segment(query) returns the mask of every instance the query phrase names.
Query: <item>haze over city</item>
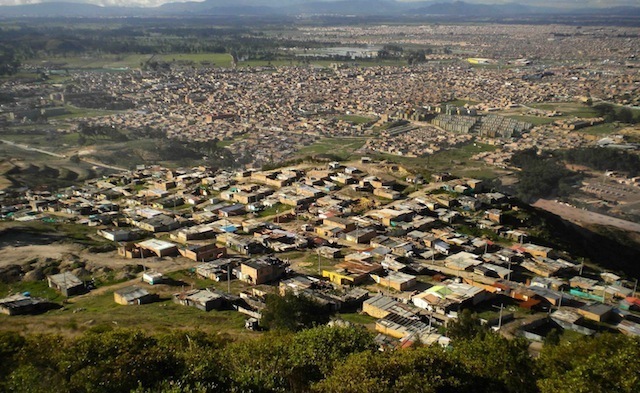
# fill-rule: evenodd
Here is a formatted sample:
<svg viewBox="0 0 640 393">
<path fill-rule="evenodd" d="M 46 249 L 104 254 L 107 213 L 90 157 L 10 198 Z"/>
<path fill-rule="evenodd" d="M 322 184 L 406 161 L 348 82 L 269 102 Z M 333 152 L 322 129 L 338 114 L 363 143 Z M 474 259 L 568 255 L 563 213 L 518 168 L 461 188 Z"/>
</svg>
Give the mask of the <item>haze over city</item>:
<svg viewBox="0 0 640 393">
<path fill-rule="evenodd" d="M 520 2 L 507 0 L 466 0 L 465 3 L 476 4 L 519 4 L 529 6 L 534 6 L 554 8 L 577 8 L 592 7 L 603 8 L 621 6 L 639 6 L 638 0 L 562 0 L 558 1 L 544 0 L 529 0 Z M 126 0 L 72 0 L 67 3 L 82 3 L 106 6 L 121 6 L 125 7 L 140 6 L 144 6 L 153 7 L 168 3 L 189 2 L 187 1 L 145 0 L 134 1 Z M 333 0 L 277 0 L 273 1 L 261 0 L 241 0 L 233 2 L 233 4 L 249 5 L 272 6 L 276 7 L 291 4 L 330 2 Z M 18 5 L 48 3 L 60 3 L 64 1 L 48 0 L 0 0 L 0 5 Z M 431 1 L 411 0 L 397 0 L 404 3 L 453 3 L 453 0 L 435 0 Z M 232 5 L 227 2 L 213 1 L 209 1 L 223 4 Z M 203 2 L 196 0 L 192 2 Z"/>
<path fill-rule="evenodd" d="M 0 0 L 0 132 L 0 392 L 138 393 L 235 392 L 394 393 L 403 392 L 540 393 L 640 392 L 637 363 L 640 356 L 640 8 L 637 1 L 403 2 L 384 1 L 208 0 L 203 2 L 117 1 L 70 3 Z"/>
</svg>

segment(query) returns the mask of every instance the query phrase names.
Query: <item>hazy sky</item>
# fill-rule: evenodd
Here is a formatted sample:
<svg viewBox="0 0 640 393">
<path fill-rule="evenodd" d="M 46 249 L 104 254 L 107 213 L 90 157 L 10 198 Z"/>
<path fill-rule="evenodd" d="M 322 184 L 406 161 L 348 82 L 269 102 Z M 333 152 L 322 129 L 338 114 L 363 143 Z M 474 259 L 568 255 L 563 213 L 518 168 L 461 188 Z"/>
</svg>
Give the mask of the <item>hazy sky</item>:
<svg viewBox="0 0 640 393">
<path fill-rule="evenodd" d="M 640 0 L 463 0 L 469 3 L 487 3 L 491 4 L 504 3 L 518 3 L 526 5 L 531 5 L 553 7 L 583 7 L 587 6 L 598 7 L 610 7 L 624 5 L 640 6 Z M 10 5 L 29 4 L 45 2 L 57 2 L 62 1 L 94 4 L 103 5 L 135 6 L 157 6 L 165 3 L 187 1 L 202 1 L 200 0 L 0 0 L 0 5 Z M 281 2 L 277 0 L 268 1 L 264 0 L 245 0 L 243 1 L 229 1 L 230 4 L 247 3 L 254 3 L 262 5 L 271 5 Z M 300 2 L 323 1 L 331 1 L 329 0 L 300 0 Z M 434 2 L 450 2 L 454 0 L 430 0 Z M 421 0 L 399 0 L 408 2 Z M 286 2 L 292 2 L 292 0 Z"/>
</svg>

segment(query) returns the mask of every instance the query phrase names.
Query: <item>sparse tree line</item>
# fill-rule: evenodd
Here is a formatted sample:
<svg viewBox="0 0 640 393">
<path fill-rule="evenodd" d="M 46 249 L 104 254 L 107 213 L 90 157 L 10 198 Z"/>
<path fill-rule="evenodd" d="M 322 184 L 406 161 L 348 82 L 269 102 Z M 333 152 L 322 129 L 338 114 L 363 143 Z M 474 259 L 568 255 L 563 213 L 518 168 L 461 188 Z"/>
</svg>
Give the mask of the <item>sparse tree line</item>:
<svg viewBox="0 0 640 393">
<path fill-rule="evenodd" d="M 280 48 L 318 48 L 331 46 L 335 44 L 315 41 L 299 41 L 275 37 L 270 37 L 249 28 L 222 28 L 206 26 L 185 26 L 179 25 L 167 27 L 147 26 L 142 24 L 110 28 L 104 28 L 97 26 L 70 29 L 56 26 L 21 26 L 17 29 L 0 29 L 0 42 L 4 42 L 0 49 L 0 75 L 16 73 L 22 61 L 40 56 L 68 56 L 109 54 L 114 55 L 130 54 L 211 53 L 230 53 L 235 60 L 252 60 L 269 61 L 281 59 L 302 62 L 307 62 L 315 57 L 298 58 L 282 52 Z M 451 48 L 408 49 L 398 45 L 388 44 L 378 51 L 378 58 L 385 60 L 406 60 L 409 65 L 427 61 L 426 56 L 436 53 L 450 54 Z M 154 60 L 149 63 L 142 63 L 144 69 L 163 70 L 169 63 Z M 350 56 L 335 55 L 329 58 L 336 61 L 345 61 L 352 60 Z"/>
<path fill-rule="evenodd" d="M 634 117 L 634 114 L 632 110 L 626 107 L 617 108 L 610 104 L 606 103 L 600 103 L 593 106 L 593 109 L 597 112 L 599 116 L 604 118 L 606 122 L 613 122 L 617 121 L 623 123 L 631 124 L 635 124 L 640 122 L 640 113 L 637 113 Z"/>
<path fill-rule="evenodd" d="M 143 23 L 139 25 L 131 25 L 114 28 L 105 28 L 99 25 L 88 27 L 69 28 L 49 25 L 35 26 L 21 26 L 15 29 L 0 29 L 0 75 L 15 73 L 24 60 L 40 57 L 91 55 L 157 54 L 186 53 L 194 54 L 203 53 L 232 53 L 237 58 L 245 60 L 274 60 L 282 54 L 280 48 L 327 46 L 318 42 L 301 42 L 266 36 L 249 28 L 240 27 L 234 28 L 221 28 L 204 25 L 192 26 L 177 25 L 168 27 L 148 26 Z M 144 68 L 161 69 L 166 65 L 162 62 L 155 61 L 151 64 L 143 64 Z"/>
<path fill-rule="evenodd" d="M 409 65 L 426 62 L 427 61 L 426 56 L 437 53 L 444 54 L 451 54 L 452 52 L 450 48 L 446 47 L 433 49 L 434 48 L 418 49 L 409 49 L 405 50 L 402 46 L 393 44 L 386 44 L 376 53 L 380 59 L 391 60 L 397 60 L 402 59 L 406 60 Z"/>
<path fill-rule="evenodd" d="M 565 196 L 571 194 L 573 185 L 583 178 L 582 174 L 571 171 L 565 167 L 564 163 L 579 164 L 598 170 L 610 170 L 624 172 L 630 177 L 637 176 L 640 172 L 640 156 L 630 152 L 607 148 L 588 147 L 568 150 L 560 150 L 552 152 L 539 152 L 535 149 L 529 149 L 517 152 L 511 157 L 511 163 L 522 170 L 517 173 L 519 181 L 516 191 L 518 197 L 526 202 L 551 195 Z"/>
</svg>

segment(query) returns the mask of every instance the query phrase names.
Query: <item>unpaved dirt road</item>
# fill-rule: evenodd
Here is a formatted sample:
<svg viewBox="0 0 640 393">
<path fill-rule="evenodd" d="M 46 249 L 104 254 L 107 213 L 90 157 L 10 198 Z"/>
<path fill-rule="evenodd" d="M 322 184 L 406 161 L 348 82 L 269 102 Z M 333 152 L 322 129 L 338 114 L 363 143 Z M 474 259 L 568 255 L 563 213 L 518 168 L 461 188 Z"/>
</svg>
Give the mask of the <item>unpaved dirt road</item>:
<svg viewBox="0 0 640 393">
<path fill-rule="evenodd" d="M 562 203 L 549 200 L 540 199 L 533 204 L 533 206 L 550 212 L 570 221 L 580 224 L 595 224 L 599 225 L 612 226 L 623 230 L 635 232 L 640 232 L 640 224 L 597 213 L 592 212 L 573 207 Z"/>
</svg>

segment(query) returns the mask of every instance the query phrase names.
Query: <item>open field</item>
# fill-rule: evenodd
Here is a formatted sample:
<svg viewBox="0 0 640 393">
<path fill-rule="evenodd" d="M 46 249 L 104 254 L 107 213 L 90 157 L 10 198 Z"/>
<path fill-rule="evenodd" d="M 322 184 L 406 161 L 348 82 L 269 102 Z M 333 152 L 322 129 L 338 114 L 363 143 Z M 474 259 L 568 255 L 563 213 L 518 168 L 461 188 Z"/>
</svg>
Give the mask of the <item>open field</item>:
<svg viewBox="0 0 640 393">
<path fill-rule="evenodd" d="M 530 123 L 534 125 L 539 125 L 548 124 L 552 123 L 560 118 L 561 117 L 542 117 L 527 115 L 507 115 L 507 117 L 526 122 Z"/>
<path fill-rule="evenodd" d="M 0 315 L 0 329 L 6 329 L 15 330 L 18 325 L 23 333 L 58 333 L 68 335 L 76 335 L 94 326 L 114 326 L 126 328 L 136 328 L 151 332 L 161 332 L 176 329 L 193 329 L 216 334 L 224 333 L 231 334 L 235 337 L 249 336 L 257 334 L 244 329 L 244 323 L 246 316 L 235 311 L 215 311 L 205 312 L 192 307 L 182 306 L 174 303 L 169 299 L 169 295 L 163 295 L 159 302 L 138 306 L 123 306 L 115 303 L 113 297 L 113 290 L 96 296 L 91 294 L 69 299 L 64 303 L 62 308 L 39 315 L 13 316 Z M 156 288 L 138 282 L 137 284 L 145 286 L 151 293 L 156 292 Z M 180 292 L 180 287 L 164 289 L 170 292 Z"/>
<path fill-rule="evenodd" d="M 468 104 L 469 105 L 475 105 L 479 103 L 476 101 L 464 99 L 456 99 L 454 100 L 445 102 L 442 104 L 450 105 L 458 107 L 462 107 Z"/>
<path fill-rule="evenodd" d="M 153 55 L 143 54 L 124 54 L 120 55 L 83 56 L 55 57 L 50 57 L 30 60 L 27 63 L 33 66 L 52 64 L 60 65 L 60 68 L 83 69 L 109 69 L 132 68 L 140 68 L 141 64 L 150 59 Z"/>
<path fill-rule="evenodd" d="M 194 63 L 194 66 L 199 66 L 204 65 L 216 67 L 230 67 L 232 63 L 232 58 L 230 54 L 220 53 L 198 53 L 194 54 L 188 53 L 177 53 L 173 54 L 156 55 L 153 60 L 163 61 L 171 63 L 176 62 L 178 63 L 183 62 L 190 62 Z"/>
<path fill-rule="evenodd" d="M 338 119 L 356 124 L 365 124 L 375 120 L 375 118 L 359 115 L 342 115 L 337 117 Z"/>
<path fill-rule="evenodd" d="M 479 153 L 489 151 L 493 151 L 497 148 L 495 146 L 479 143 L 471 143 L 459 147 L 453 148 L 423 157 L 418 158 L 398 156 L 386 154 L 374 154 L 373 156 L 380 159 L 384 159 L 401 164 L 411 171 L 428 175 L 432 173 L 446 171 L 458 176 L 470 176 L 482 178 L 491 178 L 496 177 L 497 168 L 488 166 L 483 163 L 471 160 L 471 157 Z"/>
<path fill-rule="evenodd" d="M 4 283 L 0 282 L 0 298 L 12 293 L 28 292 L 33 296 L 46 298 L 58 304 L 62 303 L 62 307 L 40 315 L 12 316 L 0 315 L 0 329 L 19 327 L 23 332 L 38 333 L 59 333 L 72 335 L 77 334 L 93 326 L 106 325 L 116 325 L 120 327 L 136 327 L 157 332 L 175 328 L 182 329 L 193 328 L 213 333 L 231 333 L 235 336 L 251 335 L 244 328 L 245 316 L 234 311 L 212 311 L 208 313 L 196 309 L 175 304 L 170 300 L 171 294 L 193 287 L 217 287 L 225 291 L 227 284 L 196 278 L 191 270 L 196 263 L 183 258 L 144 258 L 144 266 L 162 272 L 172 279 L 171 285 L 166 284 L 151 286 L 140 282 L 139 278 L 131 280 L 119 278 L 126 276 L 116 275 L 123 269 L 143 261 L 120 258 L 115 252 L 97 253 L 89 251 L 88 245 L 111 243 L 96 236 L 93 228 L 73 224 L 51 224 L 40 222 L 19 223 L 3 221 L 0 225 L 0 247 L 3 257 L 0 269 L 12 265 L 55 266 L 59 264 L 66 266 L 73 263 L 83 265 L 97 281 L 98 288 L 88 293 L 65 300 L 63 296 L 48 287 L 45 280 Z M 113 290 L 134 284 L 146 287 L 150 292 L 160 294 L 160 302 L 136 307 L 119 306 L 113 300 Z M 244 289 L 247 285 L 234 279 L 233 290 Z M 49 270 L 45 269 L 43 274 L 49 274 Z M 112 272 L 105 276 L 103 272 Z"/>
<path fill-rule="evenodd" d="M 625 129 L 620 130 L 619 134 L 624 135 L 627 140 L 632 143 L 640 143 L 640 125 L 634 125 L 636 126 L 629 127 L 623 128 Z"/>
<path fill-rule="evenodd" d="M 601 136 L 606 136 L 618 131 L 621 127 L 613 123 L 605 123 L 585 128 L 578 130 L 578 132 L 590 135 Z"/>
<path fill-rule="evenodd" d="M 325 138 L 309 146 L 304 147 L 298 151 L 298 155 L 304 156 L 309 155 L 331 154 L 338 157 L 343 160 L 346 160 L 353 156 L 356 150 L 360 149 L 366 142 L 367 138 Z"/>
<path fill-rule="evenodd" d="M 522 107 L 502 110 L 498 114 L 511 118 L 537 125 L 551 124 L 555 121 L 576 118 L 574 117 L 585 118 L 592 118 L 597 116 L 597 111 L 590 107 L 580 102 L 560 102 L 556 103 L 536 103 L 528 104 Z M 539 116 L 531 114 L 529 108 L 538 109 L 550 112 L 556 111 L 562 115 L 553 117 Z"/>
<path fill-rule="evenodd" d="M 51 117 L 50 119 L 60 120 L 64 120 L 80 118 L 87 118 L 105 116 L 121 113 L 121 111 L 101 110 L 99 109 L 81 108 L 70 105 L 66 105 L 65 107 L 69 113 L 67 114 Z"/>
<path fill-rule="evenodd" d="M 527 105 L 533 108 L 549 111 L 554 111 L 561 112 L 564 117 L 575 117 L 588 118 L 597 117 L 597 112 L 592 108 L 584 104 L 576 102 L 559 102 L 557 103 L 533 103 Z"/>
<path fill-rule="evenodd" d="M 626 231 L 636 232 L 640 232 L 640 224 L 600 214 L 580 209 L 560 203 L 548 200 L 539 199 L 533 206 L 538 207 L 558 215 L 567 220 L 583 225 L 588 224 L 592 224 L 616 227 Z"/>
<path fill-rule="evenodd" d="M 30 60 L 27 63 L 33 66 L 46 65 L 59 65 L 60 68 L 75 69 L 104 69 L 108 70 L 131 69 L 139 69 L 147 62 L 151 60 L 156 61 L 160 61 L 172 63 L 177 62 L 188 62 L 197 67 L 201 66 L 230 67 L 232 60 L 230 54 L 218 53 L 199 53 L 195 54 L 183 53 L 155 55 L 147 54 L 130 54 L 112 55 L 90 56 L 50 57 Z M 61 75 L 55 75 L 51 78 L 65 78 Z"/>
<path fill-rule="evenodd" d="M 72 185 L 97 176 L 101 170 L 83 162 L 73 163 L 69 159 L 53 157 L 36 152 L 26 151 L 4 144 L 0 144 L 0 159 L 2 163 L 0 176 L 4 177 L 3 186 L 22 185 L 30 187 L 45 187 L 58 188 Z"/>
</svg>

